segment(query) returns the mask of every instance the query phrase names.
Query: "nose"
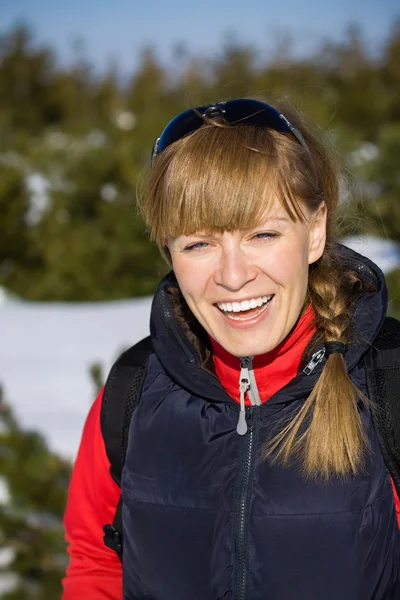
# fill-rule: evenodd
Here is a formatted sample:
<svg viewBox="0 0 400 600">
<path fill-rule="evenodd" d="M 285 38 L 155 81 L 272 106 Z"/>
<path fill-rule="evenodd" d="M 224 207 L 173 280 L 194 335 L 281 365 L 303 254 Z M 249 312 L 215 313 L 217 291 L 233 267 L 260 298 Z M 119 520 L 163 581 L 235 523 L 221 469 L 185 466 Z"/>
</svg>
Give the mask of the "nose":
<svg viewBox="0 0 400 600">
<path fill-rule="evenodd" d="M 243 288 L 246 284 L 255 279 L 257 275 L 256 268 L 249 263 L 248 259 L 242 249 L 237 246 L 230 245 L 230 247 L 222 249 L 218 265 L 215 275 L 215 280 L 216 284 L 225 288 L 230 291 L 238 291 Z"/>
</svg>

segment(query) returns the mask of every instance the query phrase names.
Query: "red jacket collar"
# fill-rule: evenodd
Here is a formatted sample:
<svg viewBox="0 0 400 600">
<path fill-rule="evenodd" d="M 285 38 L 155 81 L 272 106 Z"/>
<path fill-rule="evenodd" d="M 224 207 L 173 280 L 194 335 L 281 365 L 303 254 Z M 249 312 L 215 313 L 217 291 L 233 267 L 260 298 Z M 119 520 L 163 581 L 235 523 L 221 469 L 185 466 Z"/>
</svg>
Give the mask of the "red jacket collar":
<svg viewBox="0 0 400 600">
<path fill-rule="evenodd" d="M 316 330 L 314 322 L 315 312 L 310 304 L 291 333 L 272 351 L 254 358 L 253 366 L 259 394 L 263 403 L 290 381 L 297 374 L 303 352 Z M 239 402 L 239 389 L 240 363 L 239 359 L 229 353 L 212 338 L 210 337 L 213 348 L 213 355 L 216 374 L 229 395 L 237 402 Z"/>
</svg>

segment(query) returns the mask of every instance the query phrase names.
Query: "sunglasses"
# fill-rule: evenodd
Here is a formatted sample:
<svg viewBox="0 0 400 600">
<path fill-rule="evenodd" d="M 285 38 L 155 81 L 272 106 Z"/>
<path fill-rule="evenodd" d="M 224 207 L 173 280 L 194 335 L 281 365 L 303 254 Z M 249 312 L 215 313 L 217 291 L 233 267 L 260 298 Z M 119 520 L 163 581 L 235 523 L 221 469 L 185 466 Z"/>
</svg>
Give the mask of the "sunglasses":
<svg viewBox="0 0 400 600">
<path fill-rule="evenodd" d="M 205 123 L 205 119 L 221 117 L 227 125 L 256 125 L 266 127 L 279 132 L 292 134 L 305 149 L 310 152 L 306 142 L 300 131 L 282 114 L 270 105 L 260 101 L 249 99 L 237 99 L 224 102 L 219 102 L 215 104 L 209 104 L 182 112 L 170 121 L 153 145 L 151 161 L 168 146 L 199 129 Z"/>
</svg>

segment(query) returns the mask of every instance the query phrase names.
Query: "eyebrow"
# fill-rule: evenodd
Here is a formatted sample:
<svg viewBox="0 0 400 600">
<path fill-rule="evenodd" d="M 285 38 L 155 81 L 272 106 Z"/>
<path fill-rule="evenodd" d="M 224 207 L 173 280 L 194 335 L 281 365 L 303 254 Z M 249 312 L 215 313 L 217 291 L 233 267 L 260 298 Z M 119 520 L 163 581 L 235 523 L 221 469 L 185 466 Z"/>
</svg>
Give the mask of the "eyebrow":
<svg viewBox="0 0 400 600">
<path fill-rule="evenodd" d="M 283 222 L 287 223 L 290 222 L 290 219 L 286 217 L 282 217 L 276 216 L 278 217 L 271 217 L 267 219 L 258 225 L 254 227 L 250 228 L 248 228 L 249 231 L 265 225 L 272 222 Z M 200 233 L 201 232 L 197 233 L 189 234 L 188 235 L 184 237 L 191 237 L 206 238 L 210 236 L 210 232 Z"/>
</svg>

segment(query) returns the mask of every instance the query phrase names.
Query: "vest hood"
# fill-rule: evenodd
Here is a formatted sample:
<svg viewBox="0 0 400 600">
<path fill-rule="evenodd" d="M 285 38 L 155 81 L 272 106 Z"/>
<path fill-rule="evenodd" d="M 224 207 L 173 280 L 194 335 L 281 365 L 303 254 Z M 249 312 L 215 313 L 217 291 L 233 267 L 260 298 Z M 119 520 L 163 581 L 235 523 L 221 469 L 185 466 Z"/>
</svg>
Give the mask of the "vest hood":
<svg viewBox="0 0 400 600">
<path fill-rule="evenodd" d="M 212 402 L 232 403 L 233 401 L 223 388 L 217 377 L 207 370 L 199 368 L 201 360 L 198 351 L 184 332 L 176 316 L 173 303 L 168 291 L 169 287 L 178 287 L 175 275 L 172 270 L 161 280 L 153 300 L 151 313 L 150 328 L 154 350 L 156 355 L 167 374 L 181 387 L 194 395 L 205 398 Z M 344 357 L 348 372 L 352 371 L 360 362 L 380 329 L 386 314 L 388 298 L 384 276 L 379 267 L 367 258 L 342 245 L 338 245 L 339 259 L 345 267 L 358 273 L 362 280 L 372 286 L 373 291 L 362 295 L 355 303 L 352 314 L 352 325 L 355 341 L 349 344 Z M 268 403 L 278 403 L 296 400 L 312 390 L 320 374 L 324 364 L 324 359 L 311 374 L 307 375 L 302 371 L 281 390 L 269 399 Z"/>
</svg>

